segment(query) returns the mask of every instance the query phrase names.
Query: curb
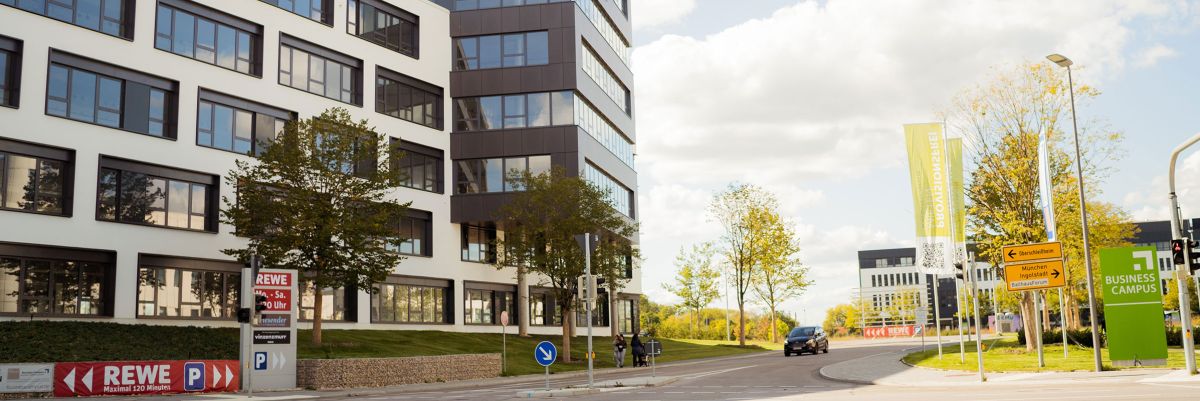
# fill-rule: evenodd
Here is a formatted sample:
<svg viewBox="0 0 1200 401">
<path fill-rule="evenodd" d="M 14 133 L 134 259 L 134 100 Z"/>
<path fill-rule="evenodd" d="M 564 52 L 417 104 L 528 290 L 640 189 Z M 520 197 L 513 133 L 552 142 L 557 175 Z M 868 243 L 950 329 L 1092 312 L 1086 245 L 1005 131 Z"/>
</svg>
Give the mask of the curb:
<svg viewBox="0 0 1200 401">
<path fill-rule="evenodd" d="M 567 388 L 569 389 L 545 390 L 523 391 L 516 392 L 516 396 L 520 398 L 555 398 L 570 397 L 582 395 L 589 395 L 601 393 L 601 390 L 597 388 L 585 388 L 575 389 Z"/>
</svg>

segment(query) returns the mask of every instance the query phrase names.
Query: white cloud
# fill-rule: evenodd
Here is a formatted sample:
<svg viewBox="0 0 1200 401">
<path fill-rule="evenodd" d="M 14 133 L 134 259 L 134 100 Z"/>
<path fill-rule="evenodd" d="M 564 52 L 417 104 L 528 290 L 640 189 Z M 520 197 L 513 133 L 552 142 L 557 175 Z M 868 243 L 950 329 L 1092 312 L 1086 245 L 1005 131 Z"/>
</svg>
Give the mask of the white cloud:
<svg viewBox="0 0 1200 401">
<path fill-rule="evenodd" d="M 1152 67 L 1162 60 L 1176 57 L 1179 53 L 1175 50 L 1162 44 L 1157 44 L 1144 50 L 1138 55 L 1134 64 L 1140 68 Z"/>
<path fill-rule="evenodd" d="M 720 229 L 706 219 L 704 208 L 713 193 L 733 181 L 757 183 L 779 194 L 787 216 L 802 225 L 804 256 L 819 281 L 809 294 L 794 302 L 808 305 L 809 313 L 845 300 L 856 279 L 856 251 L 868 247 L 911 246 L 910 232 L 892 229 L 907 224 L 908 193 L 875 193 L 881 173 L 905 169 L 901 124 L 934 120 L 955 93 L 992 73 L 994 66 L 1044 60 L 1046 53 L 1066 53 L 1081 66 L 1080 77 L 1093 83 L 1114 77 L 1126 68 L 1136 41 L 1145 39 L 1133 26 L 1152 26 L 1157 32 L 1197 22 L 1179 15 L 1195 15 L 1198 7 L 1173 0 L 1093 1 L 1083 8 L 1074 0 L 957 1 L 911 0 L 830 0 L 802 2 L 704 37 L 665 36 L 634 50 L 639 141 L 640 203 L 643 254 L 647 257 L 643 290 L 653 298 L 670 301 L 659 285 L 672 277 L 674 255 L 681 246 L 716 239 Z M 682 19 L 694 6 L 693 1 L 639 1 L 633 21 L 643 27 Z M 848 199 L 879 198 L 878 207 L 896 211 L 876 225 Z M 825 216 L 854 216 L 853 222 L 830 224 Z M 835 183 L 815 188 L 814 182 Z M 846 181 L 864 185 L 835 185 Z"/>
<path fill-rule="evenodd" d="M 1133 221 L 1159 221 L 1169 219 L 1171 215 L 1168 196 L 1169 192 L 1168 178 L 1164 175 L 1154 177 L 1144 186 L 1126 194 L 1122 200 L 1122 206 L 1130 212 Z M 1194 152 L 1178 161 L 1176 175 L 1176 191 L 1181 211 L 1184 218 L 1200 217 L 1200 183 L 1189 177 L 1200 177 L 1200 152 Z"/>
<path fill-rule="evenodd" d="M 696 7 L 696 0 L 637 0 L 631 21 L 634 29 L 641 29 L 664 25 L 680 21 L 684 17 L 691 13 Z"/>
</svg>

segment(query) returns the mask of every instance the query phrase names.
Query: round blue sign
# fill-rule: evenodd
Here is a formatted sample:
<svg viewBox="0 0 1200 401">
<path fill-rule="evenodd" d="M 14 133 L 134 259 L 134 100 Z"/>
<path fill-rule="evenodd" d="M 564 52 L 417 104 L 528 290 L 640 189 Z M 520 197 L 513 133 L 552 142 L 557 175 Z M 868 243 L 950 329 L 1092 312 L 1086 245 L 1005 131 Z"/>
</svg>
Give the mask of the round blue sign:
<svg viewBox="0 0 1200 401">
<path fill-rule="evenodd" d="M 542 366 L 547 367 L 553 364 L 557 357 L 557 350 L 553 343 L 549 341 L 542 341 L 536 346 L 534 351 L 535 361 Z"/>
</svg>

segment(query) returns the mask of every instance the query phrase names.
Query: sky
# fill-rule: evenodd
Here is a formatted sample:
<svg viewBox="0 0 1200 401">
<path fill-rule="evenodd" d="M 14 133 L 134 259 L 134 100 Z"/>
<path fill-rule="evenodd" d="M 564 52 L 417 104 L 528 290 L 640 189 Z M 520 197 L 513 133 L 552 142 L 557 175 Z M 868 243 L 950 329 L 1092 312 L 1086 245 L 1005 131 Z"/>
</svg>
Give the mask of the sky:
<svg viewBox="0 0 1200 401">
<path fill-rule="evenodd" d="M 777 194 L 783 213 L 799 232 L 802 259 L 814 283 L 805 294 L 784 304 L 784 310 L 808 323 L 820 323 L 828 307 L 848 301 L 857 282 L 857 250 L 913 246 L 915 232 L 902 124 L 935 121 L 957 93 L 981 84 L 997 72 L 1059 52 L 1074 60 L 1076 82 L 1095 86 L 1103 93 L 1095 100 L 1077 105 L 1080 119 L 1124 132 L 1122 158 L 1108 161 L 1112 174 L 1096 178 L 1101 200 L 1121 206 L 1138 222 L 1168 218 L 1167 159 L 1173 147 L 1200 132 L 1200 2 L 1179 0 L 1008 0 L 1004 1 L 840 0 L 632 0 L 634 95 L 637 130 L 638 205 L 641 228 L 643 292 L 658 303 L 678 301 L 662 285 L 675 279 L 675 257 L 682 247 L 719 239 L 720 229 L 704 212 L 714 194 L 735 182 L 756 184 Z M 1179 193 L 1185 216 L 1200 217 L 1200 155 L 1198 146 L 1182 157 L 1178 171 Z"/>
</svg>

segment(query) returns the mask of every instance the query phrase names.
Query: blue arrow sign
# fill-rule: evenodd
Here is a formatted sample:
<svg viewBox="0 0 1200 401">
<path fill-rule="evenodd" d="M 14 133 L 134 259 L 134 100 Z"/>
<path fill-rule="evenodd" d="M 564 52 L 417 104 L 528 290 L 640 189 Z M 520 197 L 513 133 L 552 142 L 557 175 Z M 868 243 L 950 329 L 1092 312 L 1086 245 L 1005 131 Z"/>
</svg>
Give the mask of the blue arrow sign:
<svg viewBox="0 0 1200 401">
<path fill-rule="evenodd" d="M 536 346 L 534 351 L 535 361 L 542 366 L 547 367 L 553 364 L 557 356 L 557 350 L 553 343 L 546 341 L 542 341 Z"/>
</svg>

